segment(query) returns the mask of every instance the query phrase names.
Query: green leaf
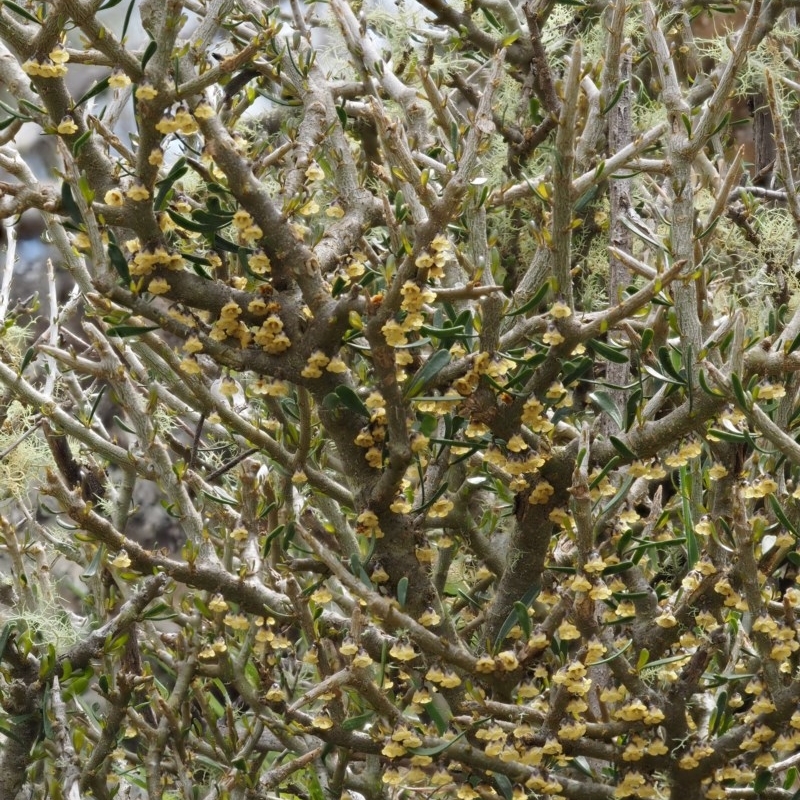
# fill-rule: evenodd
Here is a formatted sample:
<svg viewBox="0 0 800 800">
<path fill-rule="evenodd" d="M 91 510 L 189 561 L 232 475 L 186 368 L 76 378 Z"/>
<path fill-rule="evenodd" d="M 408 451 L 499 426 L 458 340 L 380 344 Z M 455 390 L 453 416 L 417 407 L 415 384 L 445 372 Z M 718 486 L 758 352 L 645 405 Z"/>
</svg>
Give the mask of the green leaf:
<svg viewBox="0 0 800 800">
<path fill-rule="evenodd" d="M 614 363 L 622 364 L 628 362 L 629 358 L 627 353 L 624 349 L 615 347 L 599 341 L 595 339 L 590 339 L 584 344 L 597 355 Z"/>
<path fill-rule="evenodd" d="M 689 469 L 685 466 L 680 468 L 680 489 L 684 529 L 684 533 L 686 537 L 687 565 L 688 570 L 692 570 L 699 559 L 699 545 L 694 529 L 690 503 L 691 483 L 691 477 Z"/>
<path fill-rule="evenodd" d="M 16 625 L 16 622 L 7 622 L 0 632 L 0 661 L 2 659 L 8 640 L 12 631 Z"/>
<path fill-rule="evenodd" d="M 451 360 L 451 355 L 449 351 L 443 349 L 435 352 L 411 379 L 406 387 L 405 394 L 405 398 L 412 398 L 420 394 Z"/>
<path fill-rule="evenodd" d="M 661 382 L 674 385 L 683 386 L 685 385 L 685 381 L 681 379 L 675 379 L 659 372 L 647 364 L 643 363 L 641 366 L 646 373 L 655 379 Z"/>
<path fill-rule="evenodd" d="M 621 655 L 631 647 L 633 640 L 631 639 L 621 648 L 615 652 L 605 658 L 601 660 L 591 662 L 590 666 L 595 666 L 607 663 L 613 660 Z"/>
<path fill-rule="evenodd" d="M 636 670 L 640 671 L 647 665 L 649 658 L 649 650 L 643 647 L 639 654 L 637 661 Z"/>
<path fill-rule="evenodd" d="M 609 436 L 609 440 L 616 451 L 626 458 L 632 460 L 636 460 L 637 456 L 621 439 L 615 436 Z"/>
<path fill-rule="evenodd" d="M 605 576 L 616 574 L 630 570 L 635 564 L 631 561 L 627 560 L 627 561 L 620 562 L 603 567 L 602 575 Z"/>
<path fill-rule="evenodd" d="M 136 3 L 136 0 L 131 0 L 126 11 L 125 17 L 123 23 L 120 39 L 121 41 L 125 40 L 133 9 Z"/>
<path fill-rule="evenodd" d="M 334 393 L 340 402 L 351 411 L 359 415 L 368 419 L 370 418 L 370 412 L 356 392 L 350 386 L 342 385 L 336 388 Z"/>
<path fill-rule="evenodd" d="M 623 80 L 618 86 L 608 104 L 605 108 L 601 110 L 601 115 L 604 116 L 618 103 L 625 89 L 628 84 L 628 80 Z"/>
<path fill-rule="evenodd" d="M 730 377 L 732 389 L 737 403 L 743 411 L 748 411 L 750 407 L 750 403 L 748 403 L 748 399 L 742 384 L 741 380 L 737 374 L 732 373 Z"/>
<path fill-rule="evenodd" d="M 654 330 L 648 327 L 642 332 L 641 341 L 641 352 L 644 353 L 649 349 L 652 342 L 654 338 Z"/>
<path fill-rule="evenodd" d="M 682 385 L 686 383 L 686 376 L 676 368 L 672 360 L 671 352 L 668 347 L 663 346 L 659 348 L 657 355 L 663 370 L 672 377 L 674 381 Z"/>
<path fill-rule="evenodd" d="M 123 280 L 126 285 L 130 284 L 131 278 L 127 261 L 119 246 L 113 242 L 109 242 L 108 249 L 108 254 L 111 264 Z"/>
<path fill-rule="evenodd" d="M 156 52 L 158 46 L 156 41 L 151 39 L 146 48 L 143 54 L 141 62 L 141 67 L 142 71 L 144 71 L 148 62 Z"/>
<path fill-rule="evenodd" d="M 800 345 L 800 333 L 798 333 L 789 345 L 787 350 L 787 354 L 790 354 L 796 350 Z"/>
<path fill-rule="evenodd" d="M 707 431 L 709 435 L 722 441 L 739 444 L 746 443 L 747 439 L 744 434 L 717 428 L 711 428 Z"/>
<path fill-rule="evenodd" d="M 5 6 L 23 18 L 40 26 L 42 25 L 42 21 L 40 20 L 25 9 L 10 0 L 3 0 L 3 5 Z"/>
<path fill-rule="evenodd" d="M 36 349 L 32 346 L 27 349 L 20 366 L 18 375 L 22 375 L 27 367 L 31 363 L 36 353 Z"/>
<path fill-rule="evenodd" d="M 188 171 L 185 158 L 181 157 L 175 163 L 165 177 L 157 183 L 159 190 L 156 197 L 154 206 L 156 210 L 163 210 L 168 194 L 175 182 Z"/>
<path fill-rule="evenodd" d="M 93 134 L 92 130 L 87 130 L 76 139 L 72 146 L 72 153 L 74 157 L 78 157 L 85 144 L 90 140 Z"/>
<path fill-rule="evenodd" d="M 544 299 L 551 289 L 551 285 L 549 281 L 545 281 L 539 288 L 533 296 L 521 306 L 515 310 L 507 313 L 506 316 L 511 317 L 527 313 L 530 310 L 537 307 Z"/>
<path fill-rule="evenodd" d="M 121 325 L 108 328 L 107 335 L 123 338 L 140 335 L 151 331 L 158 330 L 161 326 L 144 326 Z"/>
<path fill-rule="evenodd" d="M 494 652 L 497 652 L 513 627 L 519 623 L 519 615 L 518 606 L 523 608 L 527 620 L 527 610 L 538 596 L 540 592 L 540 586 L 538 583 L 531 586 L 520 601 L 515 602 L 514 606 L 504 622 L 498 633 L 494 643 Z M 530 622 L 528 618 L 528 627 L 530 626 Z"/>
<path fill-rule="evenodd" d="M 781 523 L 797 540 L 800 536 L 797 529 L 789 519 L 778 501 L 773 494 L 768 495 L 768 499 L 775 515 Z"/>
<path fill-rule="evenodd" d="M 607 391 L 595 391 L 588 395 L 589 399 L 611 418 L 620 429 L 624 429 L 624 422 L 618 405 Z"/>
<path fill-rule="evenodd" d="M 374 712 L 368 712 L 344 720 L 341 725 L 341 729 L 345 731 L 353 731 L 362 729 L 367 724 L 375 718 Z"/>
<path fill-rule="evenodd" d="M 467 731 L 463 731 L 451 740 L 443 742 L 436 746 L 425 748 L 408 748 L 408 751 L 415 755 L 430 756 L 439 755 L 450 747 L 456 742 L 466 735 Z"/>
<path fill-rule="evenodd" d="M 513 606 L 516 614 L 518 623 L 522 631 L 524 640 L 529 639 L 531 634 L 531 621 L 528 612 L 528 607 L 523 603 L 519 601 L 516 601 Z"/>
<path fill-rule="evenodd" d="M 764 792 L 764 790 L 768 788 L 772 780 L 772 773 L 766 769 L 762 769 L 757 772 L 755 780 L 753 784 L 753 788 L 756 794 L 760 794 Z"/>
<path fill-rule="evenodd" d="M 61 190 L 61 201 L 62 209 L 70 218 L 73 223 L 77 226 L 84 224 L 84 219 L 78 206 L 74 198 L 70 184 L 66 181 L 62 181 Z"/>
<path fill-rule="evenodd" d="M 404 576 L 398 581 L 397 588 L 397 597 L 401 610 L 405 608 L 409 583 L 408 577 Z"/>
<path fill-rule="evenodd" d="M 713 397 L 725 397 L 724 393 L 721 392 L 714 389 L 708 384 L 707 379 L 703 370 L 699 370 L 698 373 L 699 382 L 704 392 Z"/>
<path fill-rule="evenodd" d="M 621 463 L 622 459 L 618 456 L 614 456 L 602 469 L 598 475 L 594 478 L 590 484 L 590 489 L 594 489 L 597 488 L 610 471 L 617 467 Z"/>
<path fill-rule="evenodd" d="M 86 569 L 82 574 L 81 578 L 88 579 L 94 577 L 98 574 L 102 566 L 105 557 L 106 551 L 105 547 L 101 545 L 98 548 L 92 560 Z"/>
<path fill-rule="evenodd" d="M 433 722 L 440 736 L 444 735 L 447 731 L 449 726 L 449 719 L 444 716 L 439 706 L 436 702 L 430 702 L 422 704 L 422 706 Z"/>
<path fill-rule="evenodd" d="M 106 77 L 98 82 L 85 93 L 81 97 L 75 104 L 73 108 L 77 108 L 90 99 L 104 92 L 109 87 L 109 77 Z"/>
<path fill-rule="evenodd" d="M 217 490 L 218 493 L 213 493 L 203 490 L 202 494 L 208 499 L 214 502 L 230 506 L 238 506 L 240 501 L 224 493 L 220 490 Z"/>
</svg>

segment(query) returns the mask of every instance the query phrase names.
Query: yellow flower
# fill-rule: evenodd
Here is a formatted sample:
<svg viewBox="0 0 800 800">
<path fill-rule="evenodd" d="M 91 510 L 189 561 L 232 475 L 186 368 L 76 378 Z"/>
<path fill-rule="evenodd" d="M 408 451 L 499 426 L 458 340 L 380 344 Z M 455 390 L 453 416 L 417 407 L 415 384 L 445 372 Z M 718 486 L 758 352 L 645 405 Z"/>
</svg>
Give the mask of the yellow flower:
<svg viewBox="0 0 800 800">
<path fill-rule="evenodd" d="M 158 295 L 163 294 L 169 291 L 171 287 L 169 283 L 164 278 L 153 278 L 148 285 L 148 290 L 151 294 Z"/>
<path fill-rule="evenodd" d="M 249 627 L 249 622 L 245 616 L 240 614 L 227 614 L 224 619 L 224 624 L 236 630 L 247 630 Z"/>
<path fill-rule="evenodd" d="M 357 668 L 362 669 L 370 666 L 373 662 L 373 660 L 363 648 L 353 657 L 352 665 Z"/>
<path fill-rule="evenodd" d="M 133 201 L 140 202 L 149 199 L 150 193 L 148 189 L 144 185 L 139 182 L 135 182 L 127 191 L 125 195 Z"/>
<path fill-rule="evenodd" d="M 261 275 L 271 271 L 271 262 L 264 250 L 260 249 L 248 257 L 248 265 L 250 269 L 254 274 Z"/>
<path fill-rule="evenodd" d="M 554 491 L 554 487 L 547 481 L 542 481 L 536 485 L 529 496 L 528 501 L 531 505 L 538 504 L 547 504 Z"/>
<path fill-rule="evenodd" d="M 209 610 L 215 613 L 219 613 L 227 611 L 229 607 L 221 594 L 215 594 L 208 603 Z"/>
<path fill-rule="evenodd" d="M 392 759 L 405 755 L 408 750 L 396 741 L 389 741 L 382 749 L 382 754 Z"/>
<path fill-rule="evenodd" d="M 121 191 L 118 189 L 111 189 L 106 192 L 104 196 L 104 202 L 108 205 L 116 207 L 120 207 L 124 205 L 124 198 Z"/>
<path fill-rule="evenodd" d="M 497 656 L 497 661 L 504 670 L 510 672 L 516 670 L 519 666 L 518 660 L 515 654 L 511 651 L 502 651 Z"/>
<path fill-rule="evenodd" d="M 440 684 L 443 688 L 448 689 L 454 688 L 460 685 L 462 681 L 456 673 L 452 671 L 447 671 L 440 682 Z"/>
<path fill-rule="evenodd" d="M 320 730 L 328 730 L 333 727 L 333 720 L 329 716 L 325 715 L 320 715 L 312 719 L 312 726 Z"/>
<path fill-rule="evenodd" d="M 207 120 L 213 118 L 215 114 L 214 110 L 208 102 L 202 101 L 194 110 L 194 116 L 200 120 Z"/>
<path fill-rule="evenodd" d="M 441 497 L 433 503 L 428 512 L 428 516 L 432 518 L 444 518 L 454 506 L 452 501 L 444 497 Z"/>
<path fill-rule="evenodd" d="M 556 346 L 564 342 L 565 338 L 558 330 L 554 329 L 546 331 L 542 338 L 543 342 L 548 345 Z"/>
<path fill-rule="evenodd" d="M 113 89 L 121 89 L 130 85 L 131 81 L 130 77 L 119 69 L 115 69 L 111 74 L 108 80 L 109 87 Z"/>
<path fill-rule="evenodd" d="M 770 400 L 783 398 L 786 394 L 785 387 L 777 384 L 766 383 L 758 387 L 758 399 Z"/>
<path fill-rule="evenodd" d="M 200 367 L 197 361 L 194 357 L 189 357 L 182 360 L 179 366 L 180 370 L 189 375 L 196 375 L 201 373 Z"/>
<path fill-rule="evenodd" d="M 278 683 L 273 683 L 272 685 L 266 694 L 266 700 L 270 702 L 281 702 L 287 700 L 284 691 Z"/>
<path fill-rule="evenodd" d="M 392 657 L 402 662 L 410 661 L 416 658 L 418 655 L 414 649 L 409 643 L 397 642 L 392 647 L 389 652 Z"/>
<path fill-rule="evenodd" d="M 508 440 L 507 449 L 514 453 L 518 453 L 528 449 L 528 445 L 519 434 L 515 434 Z"/>
<path fill-rule="evenodd" d="M 55 64 L 61 65 L 69 61 L 70 57 L 68 52 L 64 46 L 60 42 L 50 51 L 49 56 L 50 60 Z"/>
<path fill-rule="evenodd" d="M 128 555 L 125 549 L 121 549 L 114 559 L 111 562 L 111 566 L 112 566 L 118 569 L 125 569 L 131 566 L 131 560 Z"/>
<path fill-rule="evenodd" d="M 428 608 L 419 618 L 420 624 L 426 627 L 438 625 L 441 620 L 441 618 L 435 610 Z"/>
<path fill-rule="evenodd" d="M 143 83 L 136 89 L 135 96 L 137 100 L 142 101 L 153 100 L 158 94 L 158 90 L 149 83 Z"/>
<path fill-rule="evenodd" d="M 332 358 L 326 367 L 326 371 L 338 374 L 343 373 L 347 371 L 347 366 L 343 360 L 340 357 L 336 356 Z"/>
<path fill-rule="evenodd" d="M 57 128 L 57 132 L 62 135 L 71 135 L 77 132 L 78 128 L 71 115 L 65 115 L 62 119 Z"/>
<path fill-rule="evenodd" d="M 383 325 L 381 329 L 387 344 L 391 347 L 395 347 L 407 344 L 408 340 L 402 327 L 396 320 L 389 320 Z"/>
<path fill-rule="evenodd" d="M 560 302 L 556 302 L 551 308 L 549 313 L 552 317 L 557 318 L 566 318 L 571 316 L 572 312 L 570 308 L 565 304 Z"/>
</svg>

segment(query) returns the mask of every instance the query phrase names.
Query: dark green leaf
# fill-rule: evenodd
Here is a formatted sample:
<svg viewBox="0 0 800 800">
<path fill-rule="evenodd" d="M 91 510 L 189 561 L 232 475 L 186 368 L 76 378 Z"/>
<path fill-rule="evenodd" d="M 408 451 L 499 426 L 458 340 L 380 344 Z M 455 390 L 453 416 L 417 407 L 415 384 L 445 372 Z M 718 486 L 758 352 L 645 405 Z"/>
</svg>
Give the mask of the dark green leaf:
<svg viewBox="0 0 800 800">
<path fill-rule="evenodd" d="M 133 9 L 137 0 L 131 0 L 127 9 L 123 23 L 120 39 L 123 41 L 125 40 Z"/>
<path fill-rule="evenodd" d="M 619 407 L 610 394 L 604 391 L 595 391 L 588 395 L 589 399 L 611 418 L 620 429 L 624 429 L 624 422 Z"/>
<path fill-rule="evenodd" d="M 341 725 L 341 729 L 345 731 L 350 731 L 359 730 L 375 718 L 374 712 L 369 712 L 346 719 Z"/>
<path fill-rule="evenodd" d="M 3 5 L 10 9 L 18 15 L 29 21 L 41 26 L 43 22 L 22 7 L 10 0 L 3 0 Z"/>
<path fill-rule="evenodd" d="M 712 388 L 708 383 L 705 374 L 704 370 L 699 370 L 698 373 L 699 382 L 703 390 L 708 394 L 713 397 L 724 397 L 724 393 L 723 393 Z"/>
<path fill-rule="evenodd" d="M 156 197 L 154 206 L 156 210 L 163 210 L 169 192 L 176 181 L 188 171 L 185 158 L 182 157 L 177 160 L 168 173 L 162 180 L 158 181 L 159 190 Z"/>
<path fill-rule="evenodd" d="M 142 71 L 144 71 L 148 62 L 156 52 L 158 46 L 156 41 L 151 39 L 146 48 L 143 54 L 141 62 L 141 67 Z"/>
<path fill-rule="evenodd" d="M 75 104 L 73 108 L 77 108 L 90 99 L 100 94 L 108 88 L 109 84 L 109 77 L 106 77 L 98 82 L 85 93 L 81 97 Z"/>
<path fill-rule="evenodd" d="M 408 748 L 409 752 L 415 755 L 430 756 L 439 755 L 455 743 L 466 735 L 467 731 L 463 731 L 451 740 L 439 744 L 433 747 L 423 748 Z"/>
<path fill-rule="evenodd" d="M 747 395 L 745 393 L 741 380 L 737 374 L 732 373 L 730 377 L 732 389 L 737 403 L 741 409 L 745 411 L 749 410 L 750 406 Z"/>
<path fill-rule="evenodd" d="M 586 341 L 585 345 L 596 354 L 614 363 L 624 364 L 628 362 L 629 358 L 627 352 L 623 349 L 612 346 L 594 339 Z"/>
<path fill-rule="evenodd" d="M 525 611 L 525 615 L 527 619 L 527 610 L 538 596 L 540 592 L 540 585 L 534 584 L 528 590 L 522 598 L 514 604 L 514 607 L 508 615 L 495 640 L 494 647 L 494 651 L 497 652 L 513 627 L 519 622 L 518 615 L 518 606 L 521 606 Z"/>
<path fill-rule="evenodd" d="M 771 784 L 772 778 L 772 773 L 766 769 L 762 769 L 757 772 L 755 780 L 753 784 L 753 788 L 756 794 L 761 794 Z"/>
<path fill-rule="evenodd" d="M 93 134 L 92 130 L 87 130 L 76 139 L 72 146 L 72 152 L 73 156 L 78 157 L 85 144 L 89 141 Z"/>
<path fill-rule="evenodd" d="M 70 184 L 66 181 L 62 181 L 61 190 L 61 199 L 62 211 L 67 214 L 75 225 L 79 226 L 83 224 L 84 220 L 79 208 L 73 196 Z"/>
<path fill-rule="evenodd" d="M 409 583 L 408 578 L 404 576 L 398 581 L 397 588 L 397 598 L 401 609 L 405 608 Z"/>
<path fill-rule="evenodd" d="M 110 242 L 108 246 L 108 253 L 111 264 L 126 284 L 130 283 L 131 278 L 127 261 L 119 246 L 115 242 Z"/>
<path fill-rule="evenodd" d="M 609 101 L 607 106 L 601 110 L 601 115 L 606 115 L 619 101 L 629 81 L 625 80 L 618 85 L 613 96 Z"/>
<path fill-rule="evenodd" d="M 614 436 L 609 436 L 609 440 L 617 452 L 628 459 L 635 460 L 637 457 L 635 453 L 619 438 Z"/>
<path fill-rule="evenodd" d="M 744 434 L 726 430 L 714 428 L 708 429 L 708 434 L 722 441 L 739 444 L 744 444 L 747 440 Z"/>
<path fill-rule="evenodd" d="M 422 392 L 426 387 L 441 371 L 451 360 L 451 355 L 449 351 L 443 349 L 435 352 L 411 379 L 406 387 L 405 394 L 406 398 L 413 398 Z"/>
<path fill-rule="evenodd" d="M 533 296 L 521 306 L 515 310 L 508 312 L 506 316 L 511 317 L 527 313 L 530 310 L 537 307 L 544 299 L 551 289 L 551 285 L 549 281 L 545 281 Z"/>
<path fill-rule="evenodd" d="M 116 336 L 122 338 L 141 335 L 151 331 L 158 330 L 161 326 L 144 326 L 121 325 L 108 328 L 107 335 L 112 336 Z"/>
<path fill-rule="evenodd" d="M 797 539 L 800 538 L 798 531 L 785 513 L 779 502 L 773 494 L 768 495 L 768 499 L 775 515 L 783 526 L 787 530 Z"/>
<path fill-rule="evenodd" d="M 447 732 L 449 726 L 449 722 L 442 713 L 436 702 L 429 702 L 422 704 L 422 706 L 433 721 L 439 735 L 442 736 Z"/>
<path fill-rule="evenodd" d="M 29 364 L 30 364 L 34 357 L 36 352 L 34 347 L 29 347 L 26 351 L 20 366 L 19 370 L 19 374 L 22 375 Z"/>
<path fill-rule="evenodd" d="M 341 403 L 351 411 L 359 415 L 369 419 L 370 413 L 366 406 L 356 392 L 350 386 L 342 385 L 336 388 L 334 393 Z"/>
</svg>

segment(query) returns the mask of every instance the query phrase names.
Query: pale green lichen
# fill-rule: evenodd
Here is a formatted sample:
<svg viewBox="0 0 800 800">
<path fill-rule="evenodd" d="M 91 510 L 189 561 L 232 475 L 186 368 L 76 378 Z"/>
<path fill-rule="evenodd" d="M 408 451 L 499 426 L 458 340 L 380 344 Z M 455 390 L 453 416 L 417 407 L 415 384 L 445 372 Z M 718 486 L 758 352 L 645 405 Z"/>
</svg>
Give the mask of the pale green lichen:
<svg viewBox="0 0 800 800">
<path fill-rule="evenodd" d="M 31 409 L 14 400 L 9 406 L 6 417 L 0 430 L 0 453 L 6 454 L 0 463 L 0 479 L 3 483 L 4 497 L 22 498 L 30 492 L 34 485 L 36 478 L 40 476 L 45 468 L 52 465 L 52 459 L 48 446 L 40 435 L 32 431 L 36 424 Z"/>
</svg>

